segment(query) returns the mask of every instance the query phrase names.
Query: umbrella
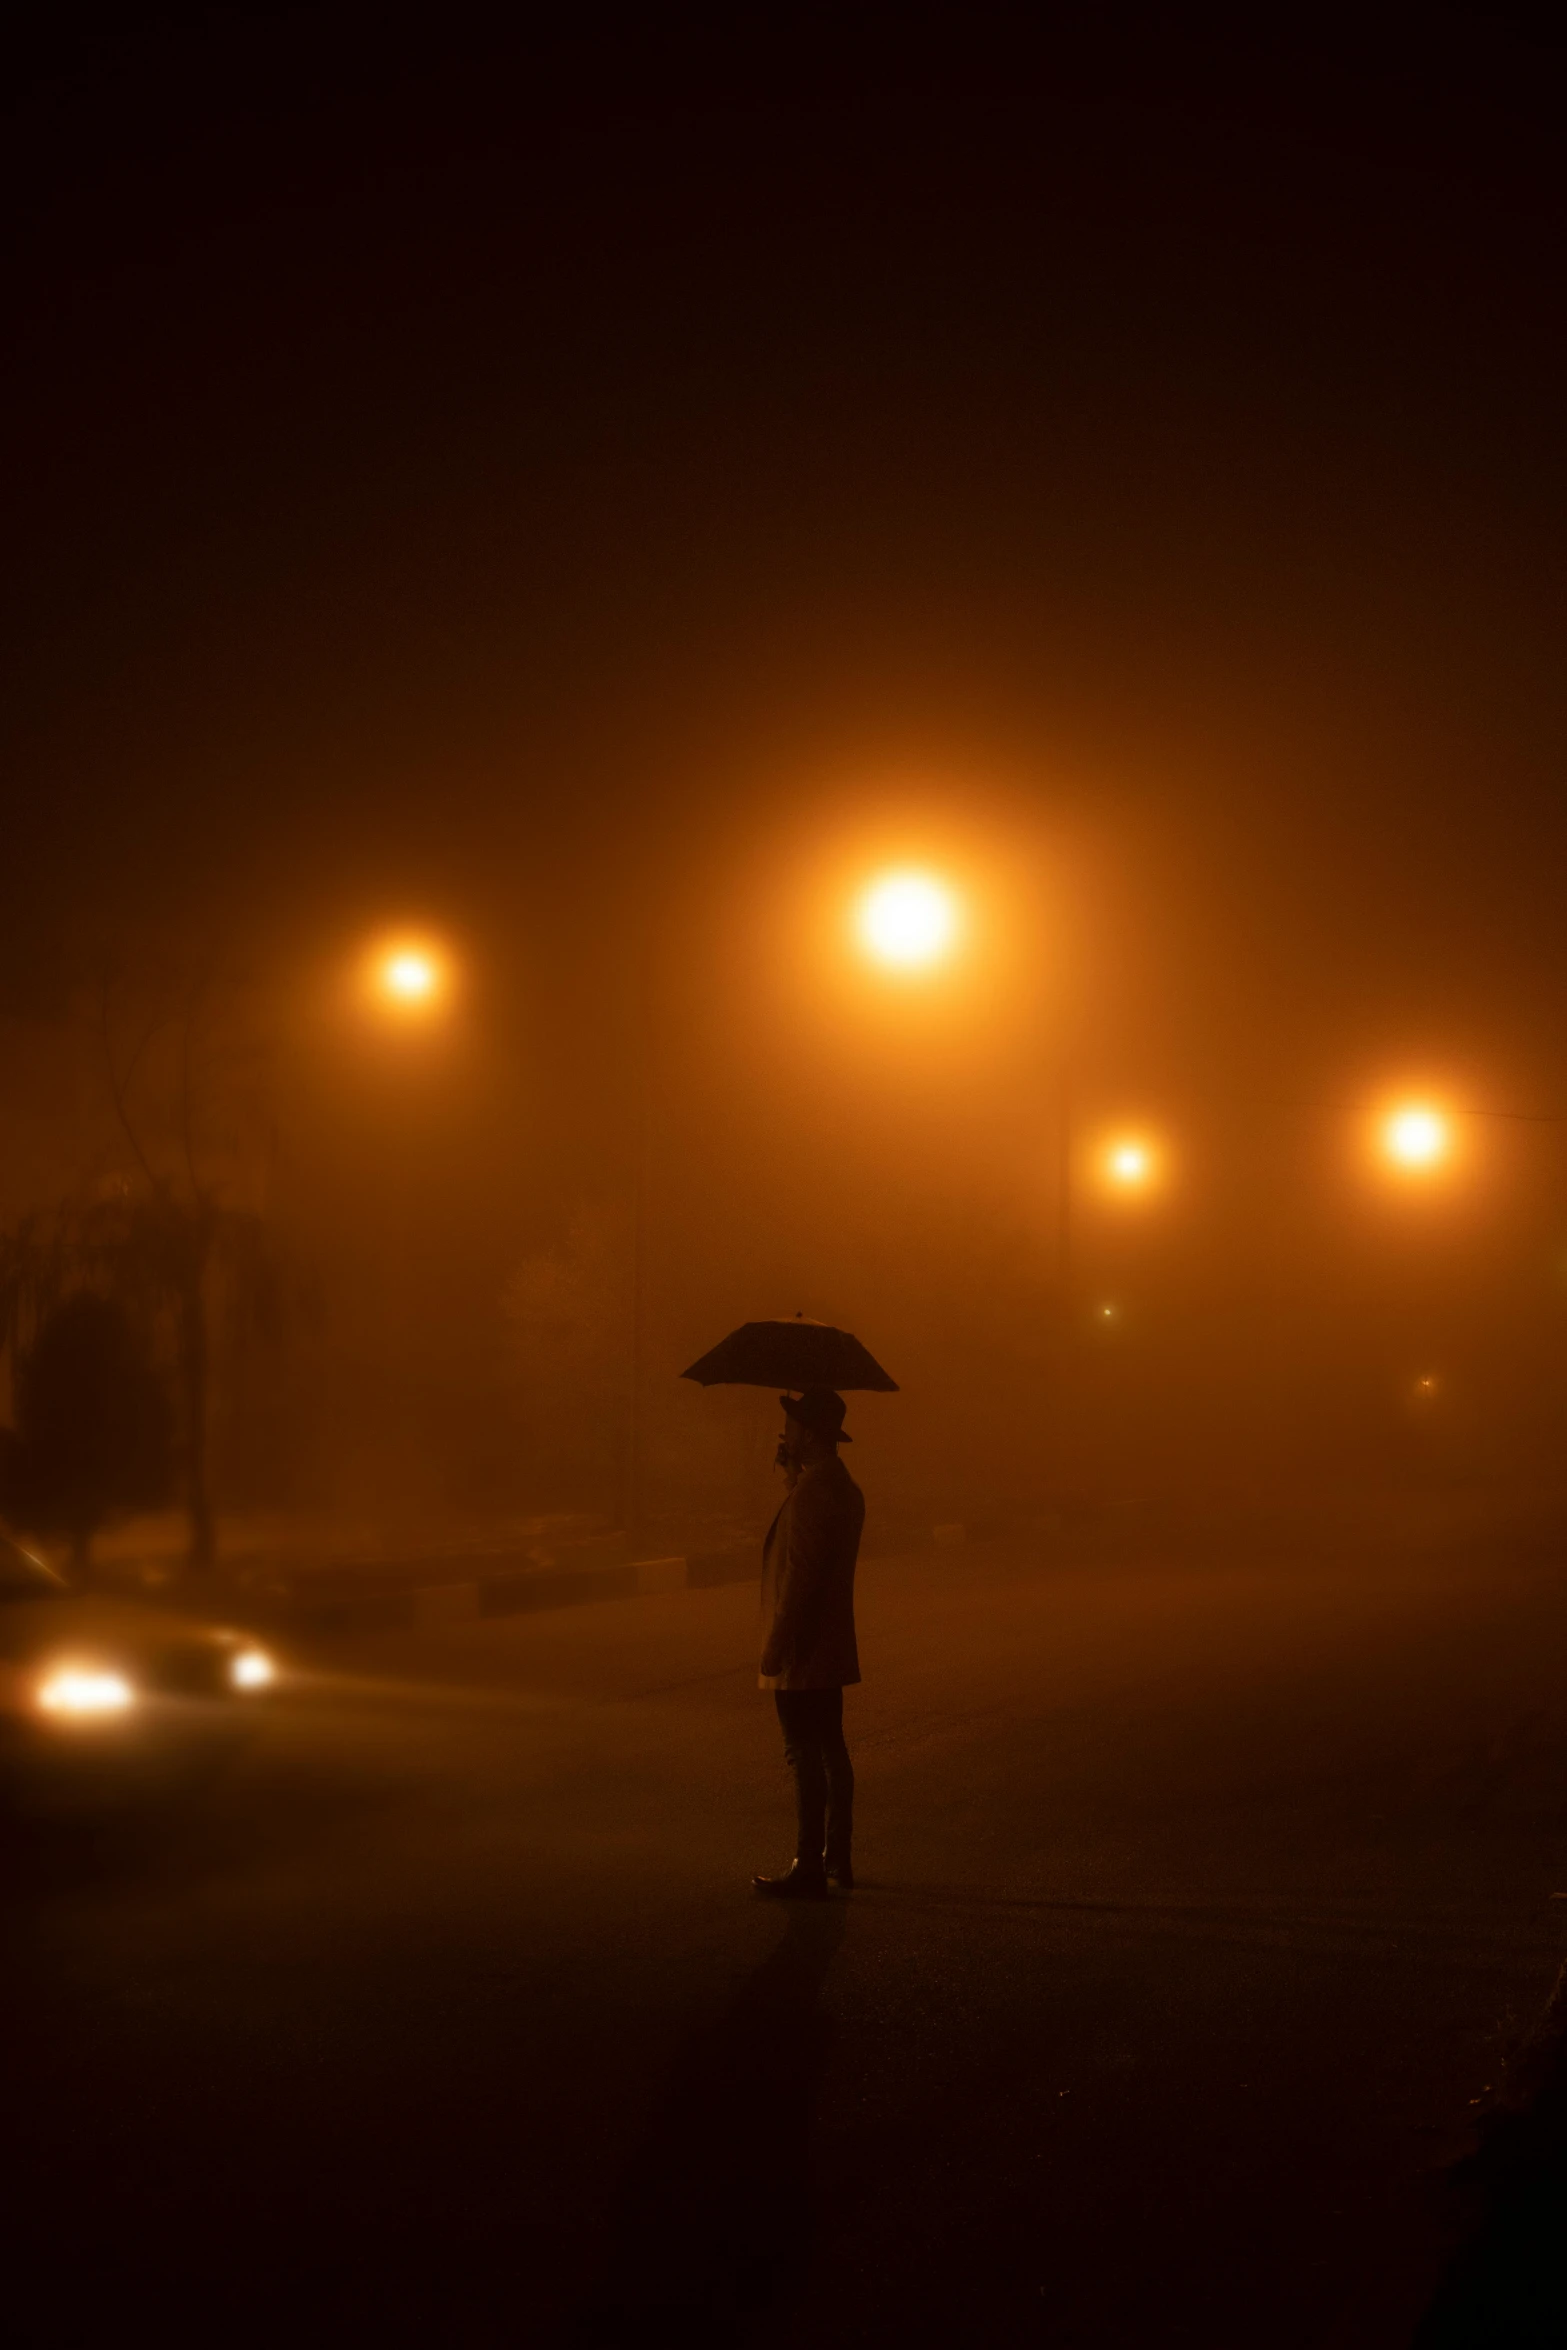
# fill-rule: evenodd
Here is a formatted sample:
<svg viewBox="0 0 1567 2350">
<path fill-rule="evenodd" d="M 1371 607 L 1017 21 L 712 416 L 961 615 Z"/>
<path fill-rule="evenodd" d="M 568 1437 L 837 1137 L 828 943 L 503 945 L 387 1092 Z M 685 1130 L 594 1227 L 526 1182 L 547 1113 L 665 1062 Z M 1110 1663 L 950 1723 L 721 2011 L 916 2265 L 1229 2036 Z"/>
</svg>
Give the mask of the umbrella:
<svg viewBox="0 0 1567 2350">
<path fill-rule="evenodd" d="M 751 1321 L 742 1325 L 680 1375 L 706 1386 L 722 1383 L 756 1385 L 798 1391 L 813 1388 L 897 1391 L 897 1384 L 851 1333 L 799 1316 L 789 1319 Z"/>
</svg>

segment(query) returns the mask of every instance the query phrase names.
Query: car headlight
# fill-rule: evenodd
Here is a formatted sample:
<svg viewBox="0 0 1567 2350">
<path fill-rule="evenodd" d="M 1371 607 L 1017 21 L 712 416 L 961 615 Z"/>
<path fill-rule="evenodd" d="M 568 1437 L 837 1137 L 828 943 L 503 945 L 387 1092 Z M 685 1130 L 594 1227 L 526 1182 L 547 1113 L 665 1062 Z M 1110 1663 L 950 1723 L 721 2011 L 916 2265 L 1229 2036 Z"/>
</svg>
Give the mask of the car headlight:
<svg viewBox="0 0 1567 2350">
<path fill-rule="evenodd" d="M 229 1674 L 232 1685 L 238 1690 L 255 1690 L 269 1685 L 276 1678 L 276 1669 L 272 1660 L 263 1650 L 252 1647 L 240 1651 L 230 1662 Z"/>
<path fill-rule="evenodd" d="M 111 1671 L 79 1667 L 60 1667 L 41 1681 L 36 1694 L 39 1707 L 46 1712 L 75 1717 L 112 1714 L 124 1711 L 132 1704 L 135 1692 L 124 1676 Z"/>
</svg>

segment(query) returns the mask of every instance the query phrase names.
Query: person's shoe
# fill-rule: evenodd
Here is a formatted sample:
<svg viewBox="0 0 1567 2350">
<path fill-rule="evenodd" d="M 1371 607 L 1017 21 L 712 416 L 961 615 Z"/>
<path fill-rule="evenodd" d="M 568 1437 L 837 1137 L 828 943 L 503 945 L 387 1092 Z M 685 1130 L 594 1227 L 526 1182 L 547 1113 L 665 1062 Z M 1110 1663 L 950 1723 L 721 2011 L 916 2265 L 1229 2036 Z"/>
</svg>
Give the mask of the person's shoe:
<svg viewBox="0 0 1567 2350">
<path fill-rule="evenodd" d="M 853 1891 L 855 1882 L 852 1866 L 848 1859 L 837 1861 L 827 1857 L 824 1863 L 826 1876 L 830 1885 L 834 1885 L 843 1891 Z"/>
<path fill-rule="evenodd" d="M 753 1889 L 757 1894 L 774 1898 L 819 1900 L 829 1898 L 829 1889 L 825 1870 L 804 1865 L 797 1859 L 785 1875 L 774 1877 L 758 1874 L 752 1878 Z"/>
</svg>

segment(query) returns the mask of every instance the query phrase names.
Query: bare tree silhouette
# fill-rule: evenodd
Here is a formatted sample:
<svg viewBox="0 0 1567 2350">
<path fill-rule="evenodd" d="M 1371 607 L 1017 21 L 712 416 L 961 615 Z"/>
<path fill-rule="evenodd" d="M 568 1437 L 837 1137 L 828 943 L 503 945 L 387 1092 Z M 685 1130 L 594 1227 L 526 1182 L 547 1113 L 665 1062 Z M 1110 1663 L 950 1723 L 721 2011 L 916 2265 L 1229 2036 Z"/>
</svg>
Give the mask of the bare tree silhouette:
<svg viewBox="0 0 1567 2350">
<path fill-rule="evenodd" d="M 290 1284 L 260 1200 L 236 1197 L 248 1185 L 254 1195 L 270 1141 L 259 1046 L 223 1003 L 219 976 L 209 965 L 197 971 L 130 976 L 112 967 L 98 973 L 89 1018 L 90 1062 L 109 1117 L 109 1136 L 81 1190 L 25 1217 L 0 1239 L 0 1346 L 9 1346 L 19 1373 L 65 1300 L 81 1292 L 113 1299 L 166 1367 L 174 1395 L 178 1479 L 189 1523 L 188 1564 L 193 1575 L 210 1575 L 216 1563 L 216 1518 L 210 1465 L 215 1339 L 218 1325 L 237 1338 L 278 1327 L 286 1308 Z"/>
</svg>

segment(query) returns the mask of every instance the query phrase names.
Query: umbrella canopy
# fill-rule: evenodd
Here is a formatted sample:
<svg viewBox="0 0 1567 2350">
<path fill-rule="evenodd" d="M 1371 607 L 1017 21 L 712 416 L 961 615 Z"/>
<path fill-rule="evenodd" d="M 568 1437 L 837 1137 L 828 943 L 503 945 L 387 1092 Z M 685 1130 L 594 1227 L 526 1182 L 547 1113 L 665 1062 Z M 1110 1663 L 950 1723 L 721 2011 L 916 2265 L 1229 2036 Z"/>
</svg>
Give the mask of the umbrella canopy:
<svg viewBox="0 0 1567 2350">
<path fill-rule="evenodd" d="M 810 1388 L 853 1389 L 897 1392 L 897 1384 L 851 1333 L 798 1316 L 792 1319 L 752 1321 L 742 1325 L 680 1375 L 702 1384 L 745 1384 L 799 1391 Z"/>
</svg>

